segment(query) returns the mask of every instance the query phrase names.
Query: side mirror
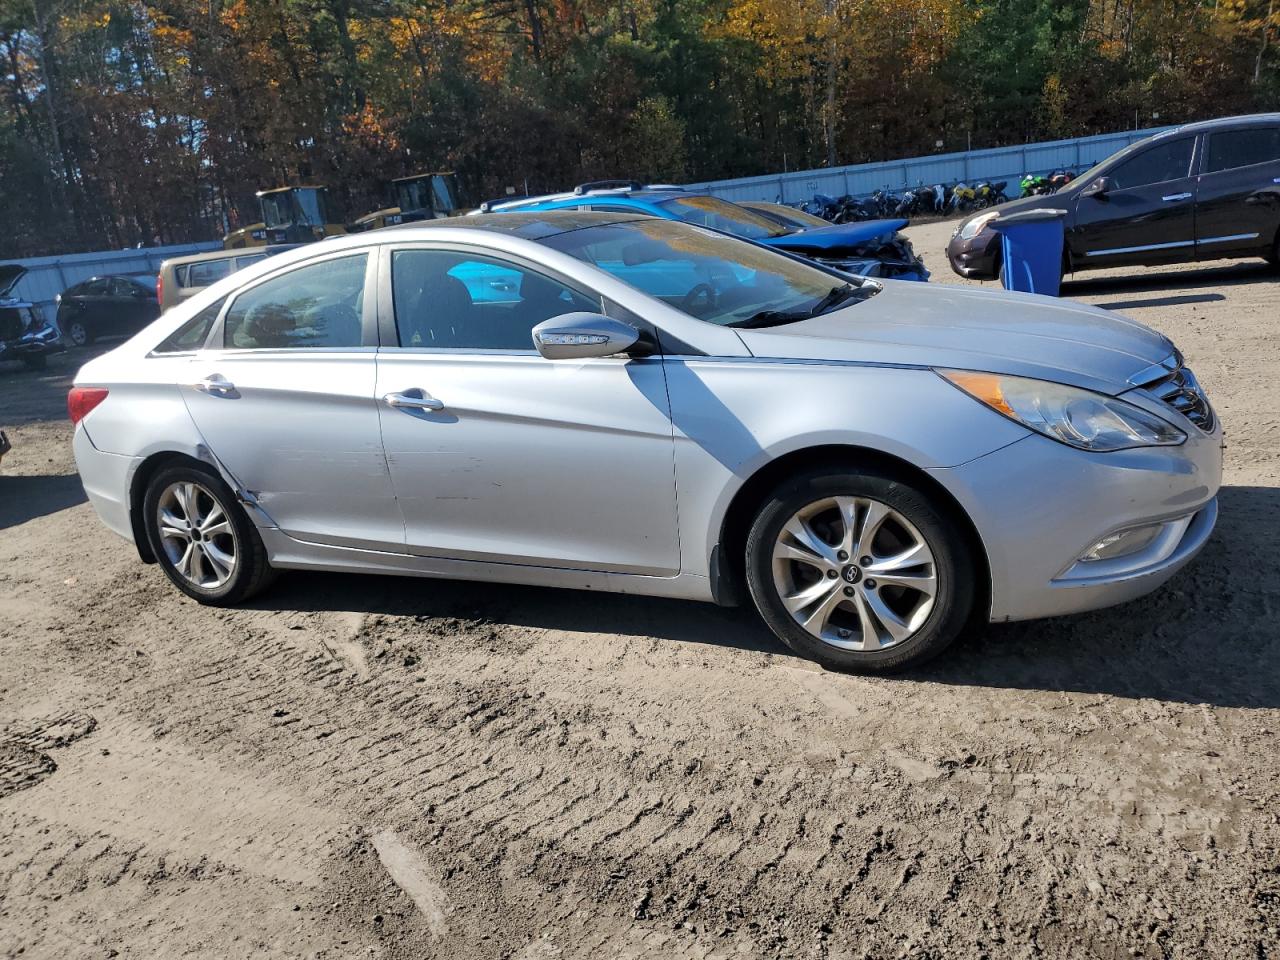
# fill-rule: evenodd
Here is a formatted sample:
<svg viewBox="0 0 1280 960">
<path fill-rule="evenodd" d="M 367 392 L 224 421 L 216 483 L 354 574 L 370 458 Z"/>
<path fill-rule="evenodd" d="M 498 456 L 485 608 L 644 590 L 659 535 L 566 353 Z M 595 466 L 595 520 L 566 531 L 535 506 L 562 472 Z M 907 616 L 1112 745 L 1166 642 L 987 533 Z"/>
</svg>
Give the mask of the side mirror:
<svg viewBox="0 0 1280 960">
<path fill-rule="evenodd" d="M 1081 197 L 1096 197 L 1099 199 L 1105 199 L 1107 194 L 1115 190 L 1116 186 L 1115 182 L 1110 177 L 1104 176 L 1098 178 L 1088 185 L 1081 193 Z"/>
<path fill-rule="evenodd" d="M 587 312 L 573 312 L 551 318 L 535 326 L 532 331 L 532 338 L 537 351 L 546 359 L 578 359 L 609 356 L 627 351 L 637 343 L 640 335 L 637 329 L 619 320 L 599 314 Z"/>
</svg>

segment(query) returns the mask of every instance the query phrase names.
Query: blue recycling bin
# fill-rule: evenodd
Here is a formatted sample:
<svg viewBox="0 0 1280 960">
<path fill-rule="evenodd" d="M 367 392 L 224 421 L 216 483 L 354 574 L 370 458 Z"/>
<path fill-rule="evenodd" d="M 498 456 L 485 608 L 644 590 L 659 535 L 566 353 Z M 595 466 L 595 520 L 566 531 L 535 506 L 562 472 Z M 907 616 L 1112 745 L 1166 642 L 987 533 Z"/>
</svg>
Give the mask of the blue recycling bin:
<svg viewBox="0 0 1280 960">
<path fill-rule="evenodd" d="M 1003 260 L 1003 286 L 1008 290 L 1058 296 L 1061 281 L 1065 210 L 1041 208 L 997 217 L 988 224 L 1001 235 Z"/>
</svg>

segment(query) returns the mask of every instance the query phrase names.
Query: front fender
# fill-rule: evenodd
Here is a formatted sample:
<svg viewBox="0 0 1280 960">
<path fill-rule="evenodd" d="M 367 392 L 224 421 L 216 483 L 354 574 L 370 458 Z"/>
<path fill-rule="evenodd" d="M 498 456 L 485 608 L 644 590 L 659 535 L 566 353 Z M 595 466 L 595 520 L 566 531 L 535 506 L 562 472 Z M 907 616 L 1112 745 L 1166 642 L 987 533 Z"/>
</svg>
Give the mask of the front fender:
<svg viewBox="0 0 1280 960">
<path fill-rule="evenodd" d="M 827 363 L 689 357 L 665 361 L 673 429 L 681 532 L 681 571 L 709 576 L 709 561 L 733 497 L 756 472 L 785 455 L 816 447 L 839 446 L 865 448 L 895 457 L 926 471 L 965 463 L 1028 436 L 1028 431 L 980 405 L 927 369 Z"/>
</svg>

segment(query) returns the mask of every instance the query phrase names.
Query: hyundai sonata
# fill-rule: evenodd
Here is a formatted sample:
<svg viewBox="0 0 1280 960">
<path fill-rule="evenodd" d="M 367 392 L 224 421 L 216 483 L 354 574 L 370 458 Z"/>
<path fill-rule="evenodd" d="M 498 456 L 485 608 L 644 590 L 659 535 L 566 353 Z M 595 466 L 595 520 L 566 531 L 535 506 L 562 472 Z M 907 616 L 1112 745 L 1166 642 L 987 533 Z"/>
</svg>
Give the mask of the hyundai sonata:
<svg viewBox="0 0 1280 960">
<path fill-rule="evenodd" d="M 1164 582 L 1203 546 L 1215 523 L 1222 443 L 1212 408 L 1171 342 L 1146 327 L 1095 308 L 1032 296 L 853 277 L 685 222 L 603 213 L 539 211 L 436 221 L 321 242 L 273 257 L 216 283 L 79 372 L 69 399 L 77 464 L 100 518 L 199 603 L 233 605 L 267 586 L 276 570 L 296 568 L 459 578 L 751 604 L 789 647 L 832 668 L 879 672 L 924 660 L 974 624 L 1080 612 L 1137 597 Z"/>
</svg>

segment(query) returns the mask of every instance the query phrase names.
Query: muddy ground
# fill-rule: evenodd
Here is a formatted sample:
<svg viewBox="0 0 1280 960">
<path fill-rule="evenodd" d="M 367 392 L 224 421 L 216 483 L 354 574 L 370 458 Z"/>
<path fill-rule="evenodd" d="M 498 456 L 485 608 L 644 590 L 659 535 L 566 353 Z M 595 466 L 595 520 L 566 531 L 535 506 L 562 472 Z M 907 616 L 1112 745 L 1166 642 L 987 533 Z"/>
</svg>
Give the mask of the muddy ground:
<svg viewBox="0 0 1280 960">
<path fill-rule="evenodd" d="M 30 957 L 614 958 L 619 957 L 1092 957 L 1263 958 L 1280 956 L 1280 780 L 1280 284 L 1257 262 L 1194 269 L 1114 272 L 1067 284 L 1065 294 L 1128 313 L 1174 336 L 1212 396 L 1230 435 L 1219 530 L 1197 563 L 1153 596 L 1120 608 L 1056 621 L 992 627 L 926 669 L 887 680 L 826 674 L 783 650 L 748 613 L 680 602 L 391 578 L 292 574 L 247 609 L 216 611 L 186 600 L 95 519 L 75 476 L 63 399 L 81 351 L 38 373 L 0 368 L 0 421 L 16 443 L 0 470 L 0 955 Z M 940 282 L 955 281 L 941 255 L 947 223 L 912 231 Z"/>
</svg>

